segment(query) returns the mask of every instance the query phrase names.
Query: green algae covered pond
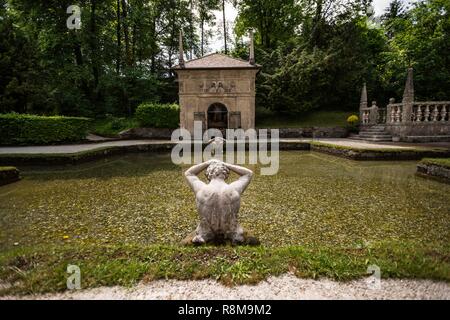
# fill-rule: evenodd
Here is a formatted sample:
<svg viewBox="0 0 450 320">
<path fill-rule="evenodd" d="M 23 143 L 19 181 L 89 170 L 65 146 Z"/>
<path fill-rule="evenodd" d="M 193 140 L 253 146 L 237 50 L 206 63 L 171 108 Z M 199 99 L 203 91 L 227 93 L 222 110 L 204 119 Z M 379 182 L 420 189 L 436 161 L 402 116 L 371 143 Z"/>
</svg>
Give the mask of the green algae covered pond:
<svg viewBox="0 0 450 320">
<path fill-rule="evenodd" d="M 242 226 L 260 239 L 263 246 L 271 247 L 290 246 L 320 246 L 357 247 L 380 241 L 403 241 L 447 247 L 450 243 L 450 186 L 415 176 L 416 162 L 356 162 L 312 152 L 280 152 L 280 170 L 275 176 L 260 176 L 257 166 L 248 166 L 257 173 L 242 199 L 240 218 Z M 0 250 L 4 250 L 41 245 L 107 245 L 111 244 L 150 245 L 176 245 L 196 227 L 197 217 L 193 195 L 183 179 L 182 173 L 188 167 L 173 165 L 169 155 L 143 154 L 130 154 L 75 166 L 57 167 L 34 167 L 22 168 L 22 181 L 0 188 Z"/>
</svg>

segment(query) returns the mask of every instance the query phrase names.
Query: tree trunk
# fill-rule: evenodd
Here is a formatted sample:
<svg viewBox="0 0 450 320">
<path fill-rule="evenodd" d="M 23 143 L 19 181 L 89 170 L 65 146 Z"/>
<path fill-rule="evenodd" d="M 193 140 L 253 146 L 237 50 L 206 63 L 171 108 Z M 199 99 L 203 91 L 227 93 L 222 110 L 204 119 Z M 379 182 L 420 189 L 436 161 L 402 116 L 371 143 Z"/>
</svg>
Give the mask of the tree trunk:
<svg viewBox="0 0 450 320">
<path fill-rule="evenodd" d="M 121 61 L 121 18 L 120 11 L 121 13 L 120 6 L 120 0 L 117 0 L 117 31 L 116 29 L 117 35 L 117 48 L 116 67 L 116 73 L 118 74 L 120 73 Z"/>
<path fill-rule="evenodd" d="M 201 56 L 205 55 L 204 54 L 204 22 L 202 18 L 201 20 L 200 28 L 201 30 Z"/>
<path fill-rule="evenodd" d="M 225 6 L 225 0 L 222 0 L 222 4 L 223 18 L 223 23 L 224 41 L 224 46 L 225 54 L 229 53 L 228 52 L 227 45 L 227 34 L 226 23 Z"/>
<path fill-rule="evenodd" d="M 77 66 L 81 66 L 83 63 L 83 58 L 81 49 L 81 45 L 79 41 L 77 41 L 74 46 L 74 52 L 76 64 Z"/>
<path fill-rule="evenodd" d="M 311 47 L 314 47 L 319 45 L 320 39 L 319 40 L 320 33 L 320 29 L 321 29 L 320 25 L 322 21 L 323 1 L 324 0 L 316 0 L 316 6 L 315 15 L 313 20 L 313 24 L 312 28 L 311 37 L 310 42 L 311 40 Z"/>
<path fill-rule="evenodd" d="M 92 62 L 92 66 L 94 81 L 94 87 L 95 97 L 98 86 L 99 82 L 99 63 L 98 58 L 99 54 L 97 49 L 97 45 L 98 41 L 96 33 L 96 0 L 91 0 L 91 19 L 90 23 L 91 41 L 90 40 L 91 46 Z"/>
<path fill-rule="evenodd" d="M 154 74 L 155 74 L 156 70 L 156 44 L 155 46 L 156 40 L 156 19 L 153 15 L 152 20 L 152 22 L 151 26 L 152 30 L 152 34 L 151 53 L 151 73 Z"/>
<path fill-rule="evenodd" d="M 124 33 L 125 46 L 126 60 L 127 66 L 131 66 L 132 62 L 130 50 L 130 46 L 129 33 L 127 19 L 127 11 L 128 9 L 126 0 L 122 0 L 122 14 L 123 24 L 122 22 Z"/>
<path fill-rule="evenodd" d="M 193 39 L 191 39 L 190 44 L 190 59 L 193 59 L 193 47 L 194 47 L 193 43 L 194 43 Z M 191 37 L 193 37 L 194 33 L 194 22 L 192 18 L 190 22 L 190 27 Z M 194 1 L 192 0 L 190 0 L 190 6 L 191 12 L 194 12 Z"/>
<path fill-rule="evenodd" d="M 137 32 L 137 28 L 136 23 L 133 23 L 132 36 L 132 41 L 131 58 L 131 62 L 133 66 L 135 62 L 136 48 L 136 38 L 138 33 Z"/>
</svg>

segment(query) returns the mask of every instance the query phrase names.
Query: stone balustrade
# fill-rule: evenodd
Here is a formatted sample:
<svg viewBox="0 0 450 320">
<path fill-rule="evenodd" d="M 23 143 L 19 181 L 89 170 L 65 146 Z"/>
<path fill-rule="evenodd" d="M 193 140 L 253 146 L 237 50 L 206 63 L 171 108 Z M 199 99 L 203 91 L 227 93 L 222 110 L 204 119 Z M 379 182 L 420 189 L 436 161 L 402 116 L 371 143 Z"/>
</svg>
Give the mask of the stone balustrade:
<svg viewBox="0 0 450 320">
<path fill-rule="evenodd" d="M 361 123 L 365 125 L 368 124 L 369 124 L 370 115 L 371 111 L 371 108 L 361 108 Z"/>
<path fill-rule="evenodd" d="M 391 103 L 387 105 L 386 118 L 387 123 L 398 123 L 402 122 L 403 103 Z"/>
<path fill-rule="evenodd" d="M 450 101 L 414 101 L 413 69 L 409 67 L 404 91 L 401 102 L 396 103 L 394 98 L 389 99 L 386 109 L 379 108 L 374 101 L 369 109 L 367 102 L 367 93 L 366 84 L 364 84 L 361 92 L 360 107 L 360 117 L 361 125 L 368 127 L 378 124 L 383 124 L 384 131 L 400 141 L 417 142 L 446 141 L 450 141 Z"/>
<path fill-rule="evenodd" d="M 418 122 L 435 122 L 450 123 L 450 101 L 440 101 L 438 102 L 414 102 L 412 108 L 411 121 Z"/>
<path fill-rule="evenodd" d="M 379 111 L 380 108 L 376 105 L 376 101 L 372 101 L 372 103 L 371 107 L 361 107 L 360 109 L 361 123 L 364 125 L 368 125 L 377 124 L 379 121 L 380 112 Z"/>
</svg>

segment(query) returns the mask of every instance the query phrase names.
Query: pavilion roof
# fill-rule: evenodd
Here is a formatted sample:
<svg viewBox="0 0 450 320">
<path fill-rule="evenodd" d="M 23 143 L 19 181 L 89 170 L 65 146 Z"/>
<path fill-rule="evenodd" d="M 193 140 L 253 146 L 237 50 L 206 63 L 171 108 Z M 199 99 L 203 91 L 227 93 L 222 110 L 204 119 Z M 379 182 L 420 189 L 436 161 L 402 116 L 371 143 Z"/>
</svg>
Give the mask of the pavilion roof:
<svg viewBox="0 0 450 320">
<path fill-rule="evenodd" d="M 183 68 L 178 65 L 173 68 L 176 69 L 241 69 L 250 68 L 248 69 L 260 68 L 261 66 L 257 64 L 253 65 L 248 61 L 236 58 L 231 57 L 227 55 L 220 53 L 212 53 L 199 58 L 194 59 L 186 61 L 184 68 Z"/>
</svg>

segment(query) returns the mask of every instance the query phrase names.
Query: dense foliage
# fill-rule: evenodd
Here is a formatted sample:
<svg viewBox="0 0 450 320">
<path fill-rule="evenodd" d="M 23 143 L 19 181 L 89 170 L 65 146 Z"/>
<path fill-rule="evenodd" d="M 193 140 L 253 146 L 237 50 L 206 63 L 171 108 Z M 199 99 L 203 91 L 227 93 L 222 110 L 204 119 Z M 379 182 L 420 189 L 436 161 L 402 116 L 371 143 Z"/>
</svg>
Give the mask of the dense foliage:
<svg viewBox="0 0 450 320">
<path fill-rule="evenodd" d="M 188 59 L 198 57 L 211 51 L 211 39 L 220 40 L 223 49 L 236 56 L 248 59 L 248 48 L 245 36 L 250 28 L 255 29 L 256 59 L 264 67 L 257 79 L 257 105 L 282 114 L 297 114 L 315 110 L 352 110 L 358 107 L 359 91 L 363 82 L 367 83 L 370 99 L 376 99 L 381 107 L 392 97 L 401 98 L 407 67 L 412 66 L 415 70 L 416 95 L 422 99 L 450 99 L 450 0 L 424 0 L 407 7 L 402 0 L 393 0 L 382 16 L 374 17 L 371 7 L 372 0 L 163 0 L 81 0 L 76 3 L 81 9 L 81 29 L 67 28 L 67 8 L 74 2 L 66 0 L 0 0 L 0 113 L 14 112 L 51 115 L 86 116 L 92 117 L 110 114 L 119 117 L 132 115 L 138 105 L 144 102 L 173 103 L 177 101 L 177 84 L 171 68 L 177 64 L 179 31 L 183 31 L 185 52 Z M 234 6 L 238 14 L 234 26 L 234 34 L 223 10 L 226 4 Z"/>
<path fill-rule="evenodd" d="M 141 127 L 166 128 L 177 128 L 179 125 L 179 106 L 175 104 L 164 104 L 148 103 L 144 103 L 139 105 L 136 111 L 135 117 Z"/>
<path fill-rule="evenodd" d="M 48 117 L 24 114 L 9 113 L 11 114 L 0 114 L 0 145 L 29 145 L 50 144 L 54 143 L 80 141 L 84 139 L 89 128 L 90 118 L 54 116 Z"/>
</svg>

